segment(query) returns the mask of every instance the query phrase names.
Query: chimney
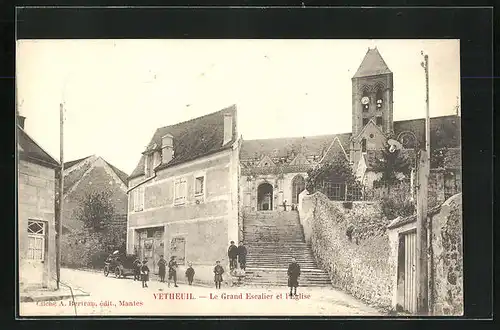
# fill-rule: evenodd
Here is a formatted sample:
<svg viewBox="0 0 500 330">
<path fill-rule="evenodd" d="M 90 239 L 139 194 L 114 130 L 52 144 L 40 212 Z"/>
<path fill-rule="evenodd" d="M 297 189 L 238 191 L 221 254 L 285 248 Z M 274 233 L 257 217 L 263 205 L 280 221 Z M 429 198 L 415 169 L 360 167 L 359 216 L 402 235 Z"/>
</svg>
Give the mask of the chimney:
<svg viewBox="0 0 500 330">
<path fill-rule="evenodd" d="M 166 164 L 172 160 L 174 155 L 173 142 L 173 136 L 169 134 L 168 134 L 162 137 L 162 148 L 161 146 L 162 152 L 162 164 Z"/>
<path fill-rule="evenodd" d="M 24 126 L 26 117 L 22 116 L 18 114 L 17 115 L 17 123 L 23 130 L 24 128 Z"/>
<path fill-rule="evenodd" d="M 233 136 L 233 117 L 231 113 L 225 113 L 224 116 L 224 136 L 223 145 L 225 145 L 232 140 Z"/>
</svg>

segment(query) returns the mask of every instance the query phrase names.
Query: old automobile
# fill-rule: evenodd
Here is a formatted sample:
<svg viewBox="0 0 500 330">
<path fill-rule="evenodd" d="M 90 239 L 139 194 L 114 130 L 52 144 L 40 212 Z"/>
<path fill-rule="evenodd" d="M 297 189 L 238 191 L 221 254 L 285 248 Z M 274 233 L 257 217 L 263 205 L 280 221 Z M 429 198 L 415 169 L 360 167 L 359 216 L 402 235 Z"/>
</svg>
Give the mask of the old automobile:
<svg viewBox="0 0 500 330">
<path fill-rule="evenodd" d="M 116 251 L 108 257 L 105 262 L 104 269 L 104 275 L 107 276 L 111 273 L 113 273 L 117 279 L 118 278 L 134 275 L 134 271 L 136 266 L 137 257 L 134 255 L 130 255 L 122 253 Z"/>
</svg>

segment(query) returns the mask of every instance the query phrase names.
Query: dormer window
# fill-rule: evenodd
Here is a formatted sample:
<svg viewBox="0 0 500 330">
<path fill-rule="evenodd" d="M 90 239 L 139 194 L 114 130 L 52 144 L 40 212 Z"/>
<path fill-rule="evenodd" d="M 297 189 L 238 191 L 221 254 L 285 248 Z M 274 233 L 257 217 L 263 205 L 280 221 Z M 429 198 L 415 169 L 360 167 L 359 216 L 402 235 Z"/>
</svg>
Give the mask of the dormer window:
<svg viewBox="0 0 500 330">
<path fill-rule="evenodd" d="M 153 174 L 153 154 L 148 154 L 144 157 L 146 157 L 145 162 L 145 174 L 147 178 L 151 177 Z"/>
</svg>

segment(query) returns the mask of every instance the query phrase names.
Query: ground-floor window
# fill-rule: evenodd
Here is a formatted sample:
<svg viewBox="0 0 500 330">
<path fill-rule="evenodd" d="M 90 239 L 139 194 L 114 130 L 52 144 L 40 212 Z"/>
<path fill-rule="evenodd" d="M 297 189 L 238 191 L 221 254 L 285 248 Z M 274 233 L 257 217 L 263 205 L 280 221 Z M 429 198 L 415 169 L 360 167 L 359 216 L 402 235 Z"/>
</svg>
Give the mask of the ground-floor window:
<svg viewBox="0 0 500 330">
<path fill-rule="evenodd" d="M 27 229 L 28 233 L 28 238 L 29 242 L 28 247 L 28 254 L 27 258 L 33 260 L 43 261 L 45 256 L 45 243 L 46 227 L 46 223 L 43 221 L 29 220 Z"/>
</svg>

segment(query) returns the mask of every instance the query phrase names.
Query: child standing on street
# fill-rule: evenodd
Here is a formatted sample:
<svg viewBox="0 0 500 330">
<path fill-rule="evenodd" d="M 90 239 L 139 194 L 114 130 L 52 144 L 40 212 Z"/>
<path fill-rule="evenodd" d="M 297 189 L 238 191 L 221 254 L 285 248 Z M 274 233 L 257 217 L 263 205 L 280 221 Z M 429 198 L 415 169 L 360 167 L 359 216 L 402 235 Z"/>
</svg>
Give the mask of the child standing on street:
<svg viewBox="0 0 500 330">
<path fill-rule="evenodd" d="M 216 265 L 214 268 L 214 279 L 216 287 L 216 289 L 220 289 L 222 280 L 223 280 L 222 275 L 224 273 L 224 269 L 223 268 L 220 264 L 220 261 L 218 260 L 216 261 Z"/>
<path fill-rule="evenodd" d="M 148 287 L 147 282 L 149 279 L 149 269 L 147 265 L 147 260 L 145 260 L 144 259 L 143 264 L 141 267 L 141 276 L 142 286 L 143 288 Z"/>
<path fill-rule="evenodd" d="M 185 274 L 188 280 L 188 284 L 191 285 L 192 285 L 193 280 L 195 273 L 194 269 L 192 267 L 192 263 L 189 263 L 188 266 L 189 266 L 186 271 Z"/>
</svg>

